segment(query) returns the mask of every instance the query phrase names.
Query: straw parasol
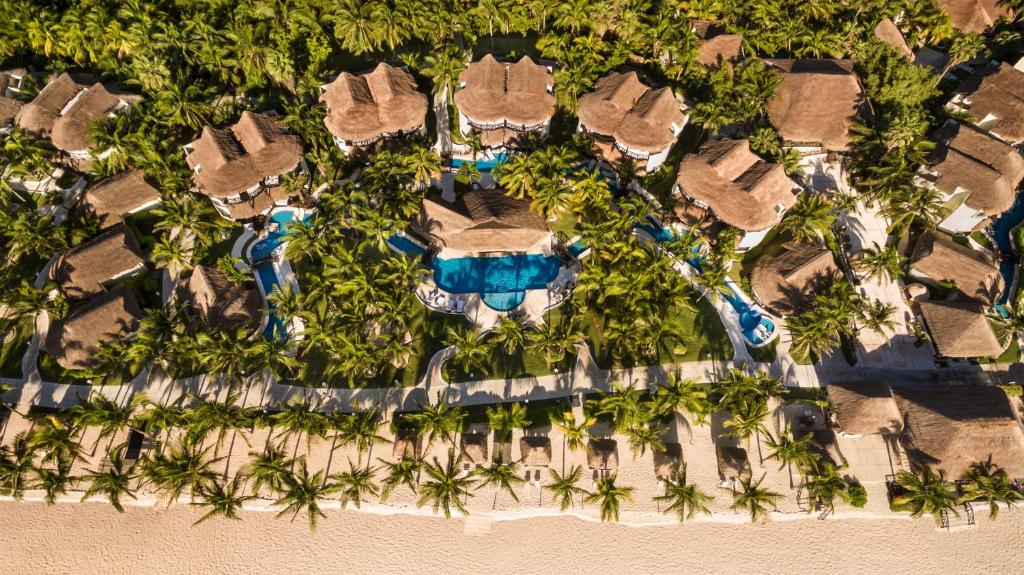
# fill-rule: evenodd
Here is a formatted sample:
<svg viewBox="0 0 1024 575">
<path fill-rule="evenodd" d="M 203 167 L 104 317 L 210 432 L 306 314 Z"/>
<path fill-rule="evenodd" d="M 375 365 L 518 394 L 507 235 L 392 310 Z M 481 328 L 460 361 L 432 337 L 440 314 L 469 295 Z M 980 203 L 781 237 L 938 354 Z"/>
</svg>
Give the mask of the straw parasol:
<svg viewBox="0 0 1024 575">
<path fill-rule="evenodd" d="M 418 457 L 420 449 L 419 444 L 419 437 L 414 429 L 404 428 L 399 428 L 396 432 L 395 438 L 393 443 L 392 458 L 413 458 Z"/>
<path fill-rule="evenodd" d="M 588 442 L 587 449 L 587 457 L 588 465 L 591 469 L 600 470 L 617 470 L 618 466 L 618 459 L 617 442 L 613 439 L 593 439 Z"/>
<path fill-rule="evenodd" d="M 679 443 L 673 442 L 664 442 L 665 451 L 659 451 L 655 450 L 653 454 L 655 474 L 659 478 L 664 479 L 673 478 L 679 474 L 682 463 L 682 447 Z"/>
<path fill-rule="evenodd" d="M 902 428 L 902 418 L 890 387 L 886 383 L 875 381 L 864 381 L 862 382 L 832 382 L 828 385 L 827 390 L 833 413 L 842 432 L 857 435 L 898 433 Z"/>
<path fill-rule="evenodd" d="M 729 446 L 716 445 L 716 454 L 720 478 L 724 480 L 733 479 L 748 476 L 751 470 L 746 450 L 742 448 Z"/>
<path fill-rule="evenodd" d="M 521 463 L 527 467 L 549 467 L 552 456 L 552 449 L 550 437 L 545 436 L 524 436 L 520 438 Z"/>
<path fill-rule="evenodd" d="M 473 465 L 482 466 L 489 464 L 488 453 L 488 444 L 487 435 L 482 433 L 463 433 L 461 436 L 461 454 L 465 461 Z"/>
</svg>

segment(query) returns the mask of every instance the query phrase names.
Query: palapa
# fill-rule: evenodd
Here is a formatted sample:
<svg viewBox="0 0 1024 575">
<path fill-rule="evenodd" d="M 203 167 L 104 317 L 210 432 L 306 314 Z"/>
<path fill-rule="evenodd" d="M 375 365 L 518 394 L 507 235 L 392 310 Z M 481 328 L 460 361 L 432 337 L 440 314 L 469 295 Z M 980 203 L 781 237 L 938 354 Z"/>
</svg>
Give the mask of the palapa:
<svg viewBox="0 0 1024 575">
<path fill-rule="evenodd" d="M 760 301 L 774 313 L 781 315 L 788 315 L 807 308 L 813 302 L 815 295 L 840 273 L 835 264 L 832 252 L 824 246 L 801 242 L 791 242 L 784 245 L 778 253 L 762 255 L 756 262 L 751 273 L 751 289 Z"/>
<path fill-rule="evenodd" d="M 665 451 L 653 450 L 653 457 L 655 473 L 657 477 L 664 479 L 673 479 L 678 476 L 681 471 L 682 459 L 682 446 L 676 442 L 664 442 Z"/>
<path fill-rule="evenodd" d="M 84 298 L 104 291 L 106 283 L 129 274 L 144 267 L 145 262 L 142 256 L 140 246 L 129 228 L 122 223 L 115 226 L 106 232 L 70 250 L 57 258 L 51 270 L 51 277 L 57 281 L 62 292 L 69 298 Z"/>
<path fill-rule="evenodd" d="M 499 126 L 532 128 L 547 123 L 554 114 L 555 100 L 551 90 L 554 83 L 553 77 L 546 67 L 535 63 L 530 57 L 524 56 L 516 63 L 500 63 L 489 53 L 479 61 L 469 64 L 460 74 L 461 89 L 455 93 L 454 100 L 460 112 L 474 123 L 490 127 Z"/>
<path fill-rule="evenodd" d="M 614 471 L 618 469 L 619 460 L 616 439 L 591 439 L 587 445 L 587 457 L 588 465 L 591 469 L 598 470 L 609 470 Z"/>
<path fill-rule="evenodd" d="M 93 123 L 102 121 L 123 106 L 140 100 L 142 96 L 110 92 L 103 84 L 95 83 L 77 94 L 69 104 L 62 110 L 60 116 L 54 121 L 50 137 L 55 148 L 68 152 L 88 151 L 90 147 L 88 132 Z"/>
<path fill-rule="evenodd" d="M 902 33 L 893 21 L 889 18 L 885 18 L 880 21 L 873 30 L 873 35 L 879 40 L 887 44 L 893 48 L 902 56 L 909 60 L 913 59 L 914 55 Z"/>
<path fill-rule="evenodd" d="M 725 480 L 742 478 L 750 476 L 751 470 L 746 450 L 742 448 L 730 446 L 716 445 L 716 453 L 719 475 L 721 479 Z"/>
<path fill-rule="evenodd" d="M 764 62 L 781 74 L 782 80 L 767 107 L 769 120 L 787 144 L 797 145 L 808 144 L 819 145 L 827 151 L 847 151 L 850 143 L 850 129 L 855 122 L 870 115 L 867 99 L 853 68 L 853 60 L 817 60 L 773 59 Z"/>
<path fill-rule="evenodd" d="M 532 435 L 520 437 L 520 442 L 521 464 L 527 467 L 547 467 L 550 465 L 552 456 L 552 447 L 550 438 L 547 436 Z"/>
<path fill-rule="evenodd" d="M 489 464 L 488 453 L 488 438 L 486 434 L 482 433 L 463 433 L 461 436 L 461 445 L 460 450 L 463 460 L 473 465 L 481 466 L 485 466 Z"/>
<path fill-rule="evenodd" d="M 215 267 L 201 265 L 194 268 L 186 286 L 192 305 L 202 322 L 209 327 L 229 331 L 235 331 L 240 329 L 253 330 L 259 326 L 262 301 L 259 293 L 256 288 L 240 286 L 232 283 L 226 275 Z"/>
<path fill-rule="evenodd" d="M 624 73 L 613 72 L 597 81 L 593 91 L 580 97 L 578 103 L 578 114 L 581 124 L 588 132 L 612 138 L 621 146 L 633 151 L 645 153 L 658 153 L 672 145 L 686 121 L 682 104 L 669 88 L 652 89 L 640 81 L 635 71 Z"/>
<path fill-rule="evenodd" d="M 989 305 L 999 293 L 1000 277 L 998 268 L 992 258 L 981 252 L 958 244 L 943 234 L 927 231 L 922 234 L 914 248 L 910 261 L 911 272 L 916 275 L 924 275 L 933 282 L 952 281 L 961 294 Z"/>
<path fill-rule="evenodd" d="M 1014 13 L 1005 0 L 937 0 L 937 5 L 949 16 L 954 28 L 964 32 L 983 33 L 993 26 L 1001 18 L 1009 20 L 1013 17 Z"/>
<path fill-rule="evenodd" d="M 928 178 L 933 178 L 935 187 L 947 195 L 963 190 L 971 192 L 965 201 L 966 205 L 989 216 L 997 215 L 1010 209 L 1015 201 L 1016 191 L 1024 177 L 1024 158 L 1010 146 L 994 137 L 969 126 L 950 121 L 936 135 L 938 143 L 928 158 L 928 166 L 922 170 Z"/>
<path fill-rule="evenodd" d="M 861 381 L 857 382 L 832 382 L 826 387 L 832 410 L 842 432 L 854 435 L 885 434 L 896 434 L 902 430 L 902 417 L 891 389 L 886 383 L 875 381 Z"/>
<path fill-rule="evenodd" d="M 121 223 L 123 215 L 135 212 L 143 207 L 153 205 L 160 201 L 161 195 L 157 189 L 146 181 L 142 170 L 135 169 L 120 173 L 105 179 L 86 190 L 84 194 L 85 203 L 98 218 L 102 229 Z"/>
<path fill-rule="evenodd" d="M 1024 73 L 1005 62 L 978 67 L 955 91 L 954 102 L 965 109 L 976 123 L 980 123 L 987 130 L 1010 142 L 1024 141 Z"/>
<path fill-rule="evenodd" d="M 137 303 L 133 292 L 124 285 L 108 292 L 94 297 L 72 311 L 65 320 L 55 321 L 48 331 L 45 347 L 48 354 L 65 369 L 82 370 L 93 368 L 97 365 L 96 354 L 100 351 L 101 344 L 115 341 L 134 332 L 144 315 Z"/>
<path fill-rule="evenodd" d="M 924 301 L 919 303 L 920 309 L 939 355 L 951 358 L 968 358 L 997 357 L 1002 351 L 1003 347 L 995 336 L 990 323 L 982 308 L 982 304 L 974 300 L 964 301 Z"/>
<path fill-rule="evenodd" d="M 428 105 L 427 97 L 418 91 L 413 77 L 406 71 L 381 62 L 372 72 L 359 75 L 343 72 L 331 83 L 323 87 L 323 92 L 320 99 L 327 104 L 328 113 L 324 120 L 329 131 L 340 139 L 352 142 L 372 142 L 390 134 L 414 131 L 424 124 Z"/>
<path fill-rule="evenodd" d="M 429 229 L 420 230 L 424 235 L 438 238 L 443 245 L 449 248 L 474 252 L 507 251 L 525 251 L 551 236 L 545 219 L 530 209 L 530 201 L 507 196 L 500 190 L 475 190 L 461 194 L 453 204 L 438 197 L 428 197 L 423 200 L 424 220 Z"/>
</svg>

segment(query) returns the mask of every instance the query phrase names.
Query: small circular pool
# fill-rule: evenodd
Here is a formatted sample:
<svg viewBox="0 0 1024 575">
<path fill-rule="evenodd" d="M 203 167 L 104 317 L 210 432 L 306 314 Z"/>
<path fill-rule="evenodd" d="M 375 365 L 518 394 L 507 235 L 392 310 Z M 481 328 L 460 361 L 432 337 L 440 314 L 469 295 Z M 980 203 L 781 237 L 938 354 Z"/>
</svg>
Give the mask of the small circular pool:
<svg viewBox="0 0 1024 575">
<path fill-rule="evenodd" d="M 505 292 L 485 293 L 481 294 L 481 298 L 486 305 L 491 308 L 498 311 L 509 311 L 516 308 L 524 301 L 525 295 L 525 291 L 513 291 L 511 292 Z"/>
</svg>

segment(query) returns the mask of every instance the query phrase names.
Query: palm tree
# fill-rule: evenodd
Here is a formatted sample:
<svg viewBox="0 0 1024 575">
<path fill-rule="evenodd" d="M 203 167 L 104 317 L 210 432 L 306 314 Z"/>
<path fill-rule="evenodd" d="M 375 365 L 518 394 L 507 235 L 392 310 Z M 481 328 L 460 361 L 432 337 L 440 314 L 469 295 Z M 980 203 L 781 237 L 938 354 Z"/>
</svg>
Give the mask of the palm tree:
<svg viewBox="0 0 1024 575">
<path fill-rule="evenodd" d="M 437 437 L 450 444 L 454 443 L 455 435 L 462 429 L 462 421 L 465 415 L 461 407 L 449 407 L 446 396 L 440 393 L 437 404 L 422 406 L 419 412 L 409 413 L 404 415 L 405 420 L 415 427 L 419 438 L 426 438 L 428 444 L 433 442 Z"/>
<path fill-rule="evenodd" d="M 78 434 L 77 429 L 73 424 L 67 423 L 53 415 L 49 415 L 41 421 L 39 426 L 34 429 L 28 437 L 28 441 L 32 450 L 44 453 L 39 463 L 46 464 L 63 460 L 75 460 L 82 459 L 82 448 L 80 444 L 75 438 Z"/>
<path fill-rule="evenodd" d="M 349 460 L 349 470 L 330 476 L 335 482 L 335 490 L 341 493 L 340 501 L 342 508 L 347 507 L 348 503 L 352 503 L 359 509 L 364 494 L 375 496 L 379 494 L 380 489 L 374 481 L 376 467 L 364 467 L 358 466 Z"/>
<path fill-rule="evenodd" d="M 953 68 L 963 63 L 971 60 L 980 54 L 984 53 L 986 49 L 985 42 L 985 37 L 978 33 L 974 32 L 958 32 L 953 38 L 948 51 L 949 60 L 943 68 L 940 74 L 936 76 L 935 82 L 936 86 L 946 74 Z"/>
<path fill-rule="evenodd" d="M 16 435 L 11 447 L 0 446 L 0 493 L 12 496 L 17 500 L 21 499 L 28 485 L 28 475 L 36 469 L 34 462 L 34 450 L 27 434 L 23 432 Z M 57 465 L 67 464 L 68 459 L 57 459 Z"/>
<path fill-rule="evenodd" d="M 596 490 L 585 497 L 587 503 L 599 503 L 601 522 L 612 521 L 618 522 L 619 518 L 619 510 L 621 502 L 626 501 L 632 501 L 633 487 L 621 487 L 614 484 L 618 475 L 611 475 L 611 476 L 598 482 Z"/>
<path fill-rule="evenodd" d="M 386 461 L 378 457 L 378 460 L 387 471 L 380 494 L 380 499 L 382 503 L 386 503 L 388 498 L 399 485 L 405 485 L 415 494 L 417 491 L 417 479 L 419 474 L 423 467 L 423 460 L 419 458 L 404 457 L 394 462 Z"/>
<path fill-rule="evenodd" d="M 888 331 L 894 330 L 899 323 L 894 317 L 896 310 L 895 305 L 878 300 L 873 300 L 864 304 L 861 310 L 860 318 L 866 328 L 881 335 Z"/>
<path fill-rule="evenodd" d="M 519 500 L 514 487 L 525 483 L 525 479 L 519 476 L 519 465 L 515 462 L 502 463 L 500 461 L 489 467 L 481 467 L 474 470 L 474 475 L 482 478 L 484 480 L 475 488 L 478 490 L 488 486 L 494 486 L 494 498 L 492 504 L 492 510 L 496 507 L 498 493 L 503 490 L 507 492 L 517 503 Z"/>
<path fill-rule="evenodd" d="M 760 399 L 751 401 L 740 401 L 730 407 L 730 418 L 722 424 L 727 434 L 748 441 L 754 436 L 759 440 L 761 432 L 767 433 L 763 422 L 768 413 L 767 401 Z"/>
<path fill-rule="evenodd" d="M 128 425 L 131 419 L 134 408 L 131 404 L 123 406 L 97 393 L 90 396 L 87 401 L 82 402 L 71 408 L 70 415 L 76 426 L 81 428 L 92 427 L 99 427 L 100 431 L 96 441 L 96 445 L 103 439 L 110 437 Z"/>
<path fill-rule="evenodd" d="M 553 469 L 549 469 L 552 481 L 545 486 L 549 490 L 552 492 L 552 501 L 559 501 L 560 509 L 563 512 L 575 505 L 574 501 L 577 496 L 581 498 L 581 503 L 583 498 L 589 495 L 588 491 L 578 486 L 583 474 L 583 468 L 579 465 L 573 465 L 565 475 L 561 475 Z"/>
<path fill-rule="evenodd" d="M 813 438 L 812 434 L 808 433 L 799 438 L 795 438 L 792 434 L 786 431 L 780 431 L 777 439 L 770 433 L 766 433 L 766 442 L 772 451 L 764 458 L 778 460 L 780 471 L 783 467 L 795 465 L 800 472 L 813 466 L 814 459 L 808 447 Z M 792 488 L 792 474 L 790 474 L 790 484 Z"/>
<path fill-rule="evenodd" d="M 285 507 L 276 515 L 279 517 L 290 512 L 292 522 L 301 511 L 305 510 L 307 515 L 311 531 L 315 530 L 318 517 L 327 517 L 319 507 L 319 502 L 329 494 L 336 490 L 336 486 L 327 482 L 322 471 L 310 475 L 304 458 L 300 464 L 298 472 L 287 475 L 281 496 L 275 501 L 276 505 Z"/>
<path fill-rule="evenodd" d="M 568 356 L 575 353 L 579 345 L 585 343 L 585 337 L 580 331 L 577 322 L 570 319 L 556 322 L 545 322 L 538 331 L 530 332 L 528 339 L 527 349 L 534 353 L 538 353 L 544 356 L 546 362 L 550 365 L 561 362 Z"/>
<path fill-rule="evenodd" d="M 797 241 L 801 242 L 822 241 L 830 233 L 835 220 L 834 206 L 826 195 L 818 193 L 804 193 L 799 196 L 797 204 L 790 209 L 779 225 L 779 229 L 788 233 Z"/>
<path fill-rule="evenodd" d="M 465 66 L 463 53 L 456 47 L 449 44 L 442 49 L 426 56 L 424 60 L 425 66 L 420 70 L 422 74 L 432 79 L 433 83 L 433 90 L 435 95 L 445 91 L 449 105 L 452 101 L 455 87 L 458 83 L 458 77 Z"/>
<path fill-rule="evenodd" d="M 668 374 L 666 381 L 654 390 L 654 412 L 659 416 L 665 416 L 674 414 L 679 411 L 684 411 L 695 414 L 705 413 L 708 395 L 706 391 L 698 386 L 693 380 L 681 378 L 678 372 Z"/>
<path fill-rule="evenodd" d="M 495 329 L 495 339 L 502 347 L 508 355 L 514 355 L 525 347 L 527 339 L 526 326 L 522 321 L 509 318 L 503 318 Z"/>
<path fill-rule="evenodd" d="M 807 492 L 808 499 L 811 504 L 807 512 L 819 509 L 823 510 L 820 519 L 835 511 L 834 502 L 837 497 L 843 501 L 850 502 L 849 484 L 838 472 L 836 466 L 828 462 L 814 463 L 813 470 L 803 483 L 803 487 Z"/>
<path fill-rule="evenodd" d="M 243 475 L 239 474 L 230 481 L 223 483 L 215 481 L 201 488 L 200 493 L 202 497 L 202 501 L 192 501 L 191 505 L 205 507 L 209 510 L 192 524 L 197 525 L 217 516 L 235 520 L 240 519 L 238 512 L 242 507 L 245 501 L 255 498 L 255 495 L 244 495 L 242 491 Z"/>
<path fill-rule="evenodd" d="M 190 267 L 193 257 L 193 248 L 187 246 L 179 239 L 171 239 L 168 235 L 163 235 L 153 247 L 151 256 L 154 263 L 158 268 L 167 269 L 173 276 Z"/>
<path fill-rule="evenodd" d="M 131 487 L 131 482 L 134 478 L 134 463 L 126 468 L 123 456 L 126 446 L 119 446 L 109 451 L 106 468 L 102 471 L 88 470 L 82 479 L 88 481 L 89 485 L 83 495 L 82 501 L 98 494 L 105 495 L 112 506 L 119 512 L 125 512 L 121 503 L 121 498 L 125 496 L 137 499 Z"/>
<path fill-rule="evenodd" d="M 520 199 L 533 196 L 537 182 L 535 167 L 531 161 L 530 156 L 517 154 L 511 157 L 494 170 L 499 184 L 506 190 L 507 195 Z"/>
<path fill-rule="evenodd" d="M 868 278 L 879 278 L 894 283 L 902 274 L 902 270 L 907 258 L 901 255 L 896 245 L 880 248 L 876 242 L 873 248 L 866 248 L 857 259 L 857 267 L 865 271 Z"/>
<path fill-rule="evenodd" d="M 667 481 L 665 485 L 665 494 L 654 497 L 654 501 L 670 503 L 661 513 L 675 512 L 680 523 L 692 519 L 699 513 L 709 516 L 711 512 L 708 506 L 715 498 L 707 494 L 694 484 L 687 484 L 682 481 L 677 482 Z"/>
<path fill-rule="evenodd" d="M 273 426 L 283 428 L 282 439 L 289 439 L 293 434 L 296 438 L 293 459 L 297 453 L 303 435 L 305 434 L 307 451 L 312 443 L 313 437 L 322 437 L 327 433 L 328 421 L 326 417 L 312 406 L 309 401 L 300 397 L 296 397 L 282 405 L 280 411 L 270 416 L 270 421 Z"/>
<path fill-rule="evenodd" d="M 760 487 L 765 477 L 764 473 L 761 478 L 755 481 L 750 477 L 740 478 L 741 490 L 733 492 L 734 501 L 730 508 L 736 511 L 743 510 L 750 513 L 752 523 L 764 523 L 769 519 L 768 508 L 769 504 L 774 510 L 778 501 L 782 499 L 784 495 Z"/>
<path fill-rule="evenodd" d="M 473 476 L 461 474 L 461 457 L 457 458 L 450 452 L 447 464 L 443 467 L 437 457 L 433 457 L 433 464 L 428 464 L 425 469 L 429 478 L 420 488 L 420 497 L 417 503 L 418 508 L 430 503 L 435 514 L 440 510 L 444 513 L 445 517 L 450 519 L 452 506 L 465 516 L 469 514 L 462 500 L 472 496 L 470 488 L 477 481 Z"/>
<path fill-rule="evenodd" d="M 343 416 L 340 422 L 339 431 L 340 439 L 343 444 L 355 443 L 359 455 L 357 462 L 361 464 L 361 459 L 364 452 L 369 452 L 375 444 L 389 441 L 378 433 L 381 422 L 379 407 L 373 406 L 369 410 L 356 412 Z"/>
<path fill-rule="evenodd" d="M 471 186 L 474 181 L 478 181 L 481 177 L 481 173 L 475 162 L 464 162 L 457 170 L 457 176 L 466 180 Z"/>
<path fill-rule="evenodd" d="M 551 419 L 556 428 L 562 433 L 565 443 L 571 451 L 576 451 L 581 449 L 585 446 L 588 436 L 588 429 L 596 423 L 596 419 L 592 417 L 585 417 L 583 421 L 577 423 L 572 411 L 554 410 L 551 415 Z"/>
<path fill-rule="evenodd" d="M 466 326 L 459 328 L 448 326 L 445 345 L 455 347 L 452 359 L 457 365 L 468 373 L 472 373 L 476 370 L 483 374 L 488 374 L 487 360 L 491 352 L 491 347 L 484 339 L 484 335 L 473 326 Z"/>
<path fill-rule="evenodd" d="M 954 507 L 957 501 L 957 495 L 954 485 L 945 479 L 945 471 L 940 469 L 937 473 L 929 466 L 924 466 L 920 475 L 902 469 L 896 474 L 895 482 L 902 492 L 893 497 L 892 508 L 896 511 L 909 511 L 912 517 L 917 518 L 927 513 L 932 515 L 937 525 L 941 525 L 943 512 L 951 511 L 957 513 Z"/>
<path fill-rule="evenodd" d="M 201 451 L 185 442 L 179 446 L 170 450 L 167 454 L 157 453 L 150 458 L 143 467 L 142 476 L 147 483 L 166 492 L 168 499 L 168 506 L 179 499 L 184 490 L 188 489 L 192 496 L 200 492 L 210 484 L 216 482 L 217 475 L 212 468 L 224 458 L 207 459 L 208 448 Z"/>
<path fill-rule="evenodd" d="M 527 418 L 527 410 L 525 406 L 518 402 L 514 402 L 507 410 L 504 405 L 487 406 L 486 412 L 490 428 L 494 431 L 496 443 L 504 443 L 508 442 L 514 429 L 523 429 L 528 428 L 531 422 Z"/>
<path fill-rule="evenodd" d="M 990 461 L 977 463 L 970 468 L 966 475 L 971 482 L 965 485 L 959 502 L 967 502 L 985 499 L 989 507 L 989 517 L 993 519 L 997 517 L 999 510 L 999 503 L 1003 503 L 1009 508 L 1014 504 L 1024 499 L 1024 495 L 1015 489 L 1005 470 L 995 467 Z"/>
<path fill-rule="evenodd" d="M 131 405 L 133 409 L 142 408 L 134 417 L 132 425 L 154 436 L 161 444 L 161 450 L 164 442 L 160 439 L 161 434 L 175 428 L 181 428 L 185 423 L 184 412 L 180 405 L 183 397 L 172 403 L 166 404 L 160 404 L 153 402 L 143 393 L 139 393 L 132 398 Z"/>
<path fill-rule="evenodd" d="M 633 382 L 625 386 L 618 382 L 612 382 L 611 391 L 602 394 L 599 399 L 589 401 L 596 401 L 597 414 L 603 416 L 610 416 L 613 426 L 617 430 L 626 430 L 635 422 L 642 419 L 641 414 L 645 414 L 641 404 L 642 392 L 635 387 Z"/>
<path fill-rule="evenodd" d="M 186 441 L 193 444 L 197 444 L 205 438 L 210 431 L 217 430 L 217 439 L 215 443 L 215 452 L 222 444 L 229 430 L 239 430 L 252 428 L 257 414 L 257 408 L 244 408 L 238 404 L 242 394 L 236 390 L 232 390 L 227 394 L 222 402 L 206 401 L 196 397 L 199 401 L 196 405 L 185 411 Z"/>
<path fill-rule="evenodd" d="M 408 168 L 414 175 L 415 181 L 417 185 L 425 187 L 429 185 L 432 179 L 440 181 L 441 175 L 441 158 L 431 149 L 420 146 L 416 146 L 403 157 Z"/>
<path fill-rule="evenodd" d="M 45 491 L 44 499 L 48 505 L 52 505 L 56 503 L 57 498 L 66 494 L 69 487 L 73 484 L 78 481 L 78 478 L 71 475 L 71 463 L 67 461 L 58 461 L 54 469 L 46 468 L 38 468 L 35 470 L 38 478 L 38 483 L 37 487 Z M 4 467 L 2 458 L 0 458 L 0 473 L 2 475 Z"/>
<path fill-rule="evenodd" d="M 633 458 L 644 455 L 649 447 L 653 452 L 664 452 L 666 448 L 664 443 L 661 437 L 666 430 L 665 426 L 651 421 L 646 422 L 637 422 L 631 425 L 627 430 L 627 434 L 630 445 L 633 452 Z"/>
<path fill-rule="evenodd" d="M 251 490 L 253 494 L 259 496 L 265 486 L 272 494 L 280 494 L 283 490 L 291 470 L 294 466 L 295 460 L 288 458 L 283 445 L 268 443 L 264 451 L 251 453 L 249 463 L 242 474 L 253 481 Z"/>
</svg>

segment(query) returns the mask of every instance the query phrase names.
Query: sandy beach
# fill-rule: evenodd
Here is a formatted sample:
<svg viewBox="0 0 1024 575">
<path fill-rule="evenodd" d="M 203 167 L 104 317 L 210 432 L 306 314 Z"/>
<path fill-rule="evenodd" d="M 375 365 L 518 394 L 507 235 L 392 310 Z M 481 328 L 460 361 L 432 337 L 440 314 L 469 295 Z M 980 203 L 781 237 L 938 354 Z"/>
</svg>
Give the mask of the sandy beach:
<svg viewBox="0 0 1024 575">
<path fill-rule="evenodd" d="M 488 567 L 522 575 L 541 573 L 678 573 L 699 569 L 701 573 L 998 573 L 1011 573 L 1024 557 L 1024 517 L 1019 510 L 1003 513 L 997 521 L 981 520 L 977 528 L 954 532 L 938 531 L 930 520 L 901 520 L 785 521 L 765 526 L 735 525 L 703 522 L 682 526 L 637 528 L 588 522 L 567 517 L 494 522 L 488 535 L 464 535 L 464 521 L 402 515 L 386 517 L 352 511 L 331 511 L 312 535 L 302 518 L 292 523 L 268 513 L 244 513 L 242 521 L 218 520 L 191 528 L 199 512 L 184 505 L 155 509 L 129 508 L 123 516 L 104 504 L 58 505 L 51 508 L 35 503 L 1 503 L 0 508 L 0 545 L 4 552 L 3 571 L 11 574 L 218 573 L 315 572 L 328 573 L 479 573 Z"/>
</svg>

